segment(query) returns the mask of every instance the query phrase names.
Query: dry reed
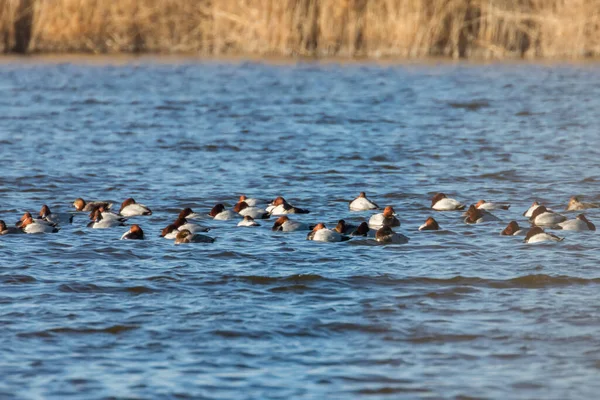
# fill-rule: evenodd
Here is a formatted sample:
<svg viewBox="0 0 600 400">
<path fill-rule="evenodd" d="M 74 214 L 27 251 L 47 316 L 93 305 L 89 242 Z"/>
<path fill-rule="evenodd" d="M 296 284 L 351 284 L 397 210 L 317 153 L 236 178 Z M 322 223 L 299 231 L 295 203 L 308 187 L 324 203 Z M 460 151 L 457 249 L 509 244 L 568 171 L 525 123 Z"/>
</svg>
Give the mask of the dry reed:
<svg viewBox="0 0 600 400">
<path fill-rule="evenodd" d="M 405 57 L 409 58 L 435 56 L 485 58 L 525 57 L 530 58 L 571 58 L 592 57 L 600 55 L 600 0 L 3 0 L 0 4 L 0 50 L 6 52 L 75 52 L 106 53 L 129 52 L 194 53 L 214 56 L 227 55 L 379 57 Z"/>
</svg>

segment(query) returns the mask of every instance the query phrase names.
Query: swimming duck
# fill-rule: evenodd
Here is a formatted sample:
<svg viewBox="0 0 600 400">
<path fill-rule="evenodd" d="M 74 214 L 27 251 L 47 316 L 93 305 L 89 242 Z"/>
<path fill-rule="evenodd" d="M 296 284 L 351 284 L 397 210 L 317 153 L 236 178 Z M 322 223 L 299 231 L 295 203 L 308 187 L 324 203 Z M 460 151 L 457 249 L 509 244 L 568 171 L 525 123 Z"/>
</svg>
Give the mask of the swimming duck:
<svg viewBox="0 0 600 400">
<path fill-rule="evenodd" d="M 582 231 L 595 231 L 596 229 L 595 225 L 587 219 L 584 214 L 578 214 L 575 219 L 562 222 L 558 224 L 563 230 Z"/>
<path fill-rule="evenodd" d="M 473 224 L 494 221 L 499 221 L 499 218 L 490 213 L 486 211 L 481 209 L 477 209 L 474 205 L 471 205 L 468 210 L 464 222 L 468 224 Z"/>
<path fill-rule="evenodd" d="M 583 203 L 579 201 L 578 197 L 574 196 L 573 195 L 570 199 L 565 211 L 581 210 L 593 208 L 597 208 L 600 206 L 599 205 L 592 203 Z"/>
<path fill-rule="evenodd" d="M 311 212 L 306 209 L 298 208 L 290 205 L 283 197 L 279 196 L 268 206 L 266 211 L 273 215 L 299 214 L 307 214 Z"/>
<path fill-rule="evenodd" d="M 318 223 L 313 229 L 307 236 L 307 240 L 319 241 L 328 242 L 338 242 L 345 241 L 351 239 L 348 236 L 344 236 L 333 230 L 329 229 L 322 223 Z"/>
<path fill-rule="evenodd" d="M 23 233 L 25 232 L 21 229 L 14 227 L 7 227 L 4 221 L 0 219 L 0 235 L 13 234 Z"/>
<path fill-rule="evenodd" d="M 510 206 L 510 204 L 503 204 L 499 203 L 487 202 L 484 200 L 480 200 L 476 203 L 475 207 L 478 209 L 487 210 L 485 211 L 494 210 L 509 210 Z"/>
<path fill-rule="evenodd" d="M 178 218 L 192 219 L 199 218 L 201 215 L 197 213 L 196 213 L 190 208 L 185 208 L 179 213 Z"/>
<path fill-rule="evenodd" d="M 333 230 L 341 234 L 349 234 L 353 232 L 357 229 L 357 227 L 353 225 L 346 224 L 345 220 L 341 219 L 338 222 L 338 223 L 334 229 Z"/>
<path fill-rule="evenodd" d="M 432 217 L 428 217 L 424 224 L 417 228 L 421 231 L 428 230 L 439 230 L 440 228 L 436 220 Z"/>
<path fill-rule="evenodd" d="M 143 231 L 139 225 L 135 224 L 133 224 L 128 231 L 124 233 L 121 237 L 121 240 L 142 240 L 144 239 L 144 235 Z"/>
<path fill-rule="evenodd" d="M 557 213 L 552 212 L 547 210 L 545 206 L 541 205 L 536 208 L 533 212 L 530 218 L 531 224 L 539 226 L 554 226 L 562 222 L 566 221 L 566 217 Z"/>
<path fill-rule="evenodd" d="M 354 236 L 365 236 L 363 237 L 370 236 L 374 236 L 374 235 L 368 225 L 367 222 L 363 222 L 349 235 Z"/>
<path fill-rule="evenodd" d="M 275 222 L 272 228 L 272 231 L 277 231 L 290 232 L 300 230 L 305 230 L 310 229 L 308 225 L 297 221 L 293 221 L 288 218 L 290 217 L 284 216 L 280 216 Z"/>
<path fill-rule="evenodd" d="M 27 217 L 22 223 L 21 228 L 24 232 L 29 234 L 44 233 L 55 233 L 60 230 L 54 226 L 44 223 L 38 222 L 41 220 L 35 220 L 31 217 Z"/>
<path fill-rule="evenodd" d="M 213 219 L 218 220 L 229 220 L 235 218 L 236 214 L 230 210 L 225 210 L 225 209 L 224 205 L 219 203 L 213 207 L 208 215 L 212 217 Z"/>
<path fill-rule="evenodd" d="M 245 218 L 236 225 L 239 227 L 246 227 L 261 226 L 250 216 L 247 215 L 243 217 Z"/>
<path fill-rule="evenodd" d="M 535 201 L 534 201 L 532 205 L 523 213 L 523 216 L 530 218 L 535 210 L 542 205 L 539 202 Z M 547 211 L 551 211 L 552 213 L 552 210 L 547 208 Z"/>
<path fill-rule="evenodd" d="M 500 233 L 500 235 L 507 236 L 517 236 L 524 235 L 528 232 L 525 230 L 520 228 L 520 227 L 516 221 L 510 221 L 506 228 Z"/>
<path fill-rule="evenodd" d="M 409 238 L 401 234 L 395 232 L 388 226 L 384 226 L 377 231 L 375 237 L 376 241 L 381 243 L 390 244 L 405 244 L 409 242 Z"/>
<path fill-rule="evenodd" d="M 530 229 L 527 234 L 524 240 L 525 243 L 534 243 L 548 241 L 553 241 L 558 242 L 564 240 L 564 238 L 560 238 L 556 235 L 545 232 L 541 227 L 535 226 Z"/>
<path fill-rule="evenodd" d="M 365 192 L 360 192 L 359 196 L 353 200 L 349 204 L 349 209 L 352 211 L 363 211 L 375 209 L 379 209 L 378 205 L 367 198 Z"/>
<path fill-rule="evenodd" d="M 370 228 L 374 229 L 378 229 L 384 226 L 388 226 L 393 227 L 400 226 L 400 221 L 396 217 L 394 209 L 390 206 L 386 206 L 383 213 L 379 213 L 374 215 L 370 217 L 368 224 Z"/>
<path fill-rule="evenodd" d="M 123 216 L 130 217 L 135 216 L 152 215 L 152 211 L 146 206 L 142 204 L 137 203 L 133 198 L 127 198 L 122 204 L 120 209 L 119 214 Z"/>
<path fill-rule="evenodd" d="M 255 219 L 268 219 L 271 215 L 267 212 L 257 207 L 250 207 L 245 201 L 241 201 L 234 206 L 233 211 L 238 213 L 243 216 L 249 216 Z"/>
<path fill-rule="evenodd" d="M 449 198 L 443 193 L 437 193 L 432 199 L 431 208 L 438 211 L 444 211 L 463 210 L 465 207 L 465 205 L 454 199 Z"/>
<path fill-rule="evenodd" d="M 242 202 L 243 201 L 247 203 L 249 207 L 256 207 L 258 203 L 258 199 L 252 198 L 248 198 L 247 196 L 243 195 L 241 195 L 238 202 Z"/>
<path fill-rule="evenodd" d="M 105 229 L 114 227 L 119 226 L 124 226 L 123 222 L 117 219 L 104 219 L 100 210 L 101 209 L 97 209 L 94 213 L 92 217 L 92 221 L 87 225 L 88 228 L 99 229 Z"/>
<path fill-rule="evenodd" d="M 60 223 L 72 223 L 74 215 L 72 214 L 60 214 L 52 213 L 47 205 L 43 205 L 39 213 L 39 218 L 44 220 L 52 224 L 58 225 Z"/>
<path fill-rule="evenodd" d="M 103 206 L 107 210 L 112 207 L 112 203 L 105 201 L 94 201 L 86 202 L 83 198 L 78 198 L 72 203 L 76 210 L 76 211 L 83 212 L 89 212 L 93 211 L 96 207 Z"/>
<path fill-rule="evenodd" d="M 212 243 L 216 240 L 214 238 L 204 235 L 199 234 L 195 234 L 187 230 L 181 230 L 177 235 L 175 240 L 175 244 L 192 243 Z"/>
</svg>

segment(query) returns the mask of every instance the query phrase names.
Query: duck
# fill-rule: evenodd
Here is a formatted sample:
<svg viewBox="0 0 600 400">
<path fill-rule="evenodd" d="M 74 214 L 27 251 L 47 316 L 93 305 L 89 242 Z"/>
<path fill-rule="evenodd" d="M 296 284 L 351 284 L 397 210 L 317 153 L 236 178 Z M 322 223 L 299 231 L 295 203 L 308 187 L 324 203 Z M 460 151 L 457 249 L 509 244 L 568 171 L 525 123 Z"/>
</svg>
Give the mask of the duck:
<svg viewBox="0 0 600 400">
<path fill-rule="evenodd" d="M 487 202 L 484 200 L 479 200 L 475 205 L 476 208 L 488 211 L 491 210 L 509 210 L 510 206 L 510 204 L 503 204 L 499 203 Z"/>
<path fill-rule="evenodd" d="M 255 219 L 267 219 L 270 217 L 270 213 L 257 207 L 250 207 L 245 201 L 241 201 L 234 206 L 233 211 L 243 216 L 249 216 Z"/>
<path fill-rule="evenodd" d="M 528 232 L 527 231 L 523 229 L 521 229 L 517 222 L 513 220 L 514 221 L 510 221 L 506 228 L 500 233 L 500 235 L 505 236 L 517 236 L 524 235 Z"/>
<path fill-rule="evenodd" d="M 250 216 L 247 215 L 243 217 L 245 218 L 236 225 L 239 227 L 246 227 L 261 226 Z"/>
<path fill-rule="evenodd" d="M 52 213 L 47 205 L 44 204 L 41 209 L 39 213 L 39 218 L 53 224 L 57 225 L 61 223 L 72 223 L 74 215 L 66 213 L 64 214 L 60 214 Z"/>
<path fill-rule="evenodd" d="M 380 209 L 378 205 L 367 198 L 365 192 L 360 192 L 358 196 L 353 200 L 349 204 L 349 209 L 352 211 L 364 211 L 376 209 Z"/>
<path fill-rule="evenodd" d="M 565 210 L 567 211 L 580 210 L 588 209 L 592 208 L 596 208 L 600 207 L 598 204 L 592 203 L 584 203 L 580 202 L 579 198 L 575 196 L 572 196 L 569 200 L 569 202 Z"/>
<path fill-rule="evenodd" d="M 205 227 L 195 224 L 190 223 L 184 218 L 178 218 L 175 222 L 169 225 L 162 230 L 160 236 L 166 239 L 175 239 L 177 234 L 181 231 L 188 230 L 192 233 L 203 232 L 209 232 L 210 228 Z"/>
<path fill-rule="evenodd" d="M 196 234 L 193 233 L 188 230 L 183 230 L 177 233 L 175 240 L 175 244 L 194 243 L 214 243 L 215 239 L 206 235 Z"/>
<path fill-rule="evenodd" d="M 333 230 L 326 228 L 325 224 L 319 222 L 307 236 L 307 240 L 319 241 L 328 242 L 338 242 L 345 241 L 351 238 L 347 236 L 344 236 Z"/>
<path fill-rule="evenodd" d="M 523 216 L 530 218 L 535 210 L 542 205 L 539 202 L 535 201 L 534 201 L 532 205 L 523 213 Z M 552 212 L 552 210 L 547 208 L 547 212 L 548 211 Z"/>
<path fill-rule="evenodd" d="M 97 209 L 94 213 L 92 217 L 92 221 L 88 223 L 87 227 L 95 229 L 105 229 L 114 227 L 119 226 L 124 226 L 125 224 L 121 221 L 117 219 L 104 219 L 100 209 Z"/>
<path fill-rule="evenodd" d="M 349 234 L 353 232 L 357 229 L 357 227 L 353 225 L 346 224 L 345 220 L 341 219 L 340 219 L 337 224 L 335 228 L 333 230 L 341 234 Z"/>
<path fill-rule="evenodd" d="M 243 195 L 242 194 L 239 198 L 238 202 L 245 202 L 251 207 L 256 207 L 259 202 L 258 199 L 252 198 L 248 198 L 247 196 Z"/>
<path fill-rule="evenodd" d="M 357 228 L 349 235 L 352 236 L 365 236 L 363 237 L 369 236 L 373 236 L 372 232 L 367 223 L 368 222 L 361 222 Z"/>
<path fill-rule="evenodd" d="M 273 215 L 299 214 L 307 214 L 311 212 L 309 210 L 295 207 L 289 204 L 282 196 L 278 196 L 275 200 L 272 201 L 266 211 Z"/>
<path fill-rule="evenodd" d="M 293 221 L 288 218 L 290 217 L 284 216 L 280 216 L 275 222 L 272 228 L 272 231 L 276 231 L 289 232 L 300 230 L 308 230 L 309 226 L 306 224 L 297 221 Z"/>
<path fill-rule="evenodd" d="M 142 204 L 137 203 L 133 198 L 129 198 L 122 202 L 119 215 L 128 217 L 137 216 L 152 215 L 152 211 L 146 206 Z"/>
<path fill-rule="evenodd" d="M 134 224 L 132 225 L 131 225 L 130 229 L 121 236 L 121 240 L 142 240 L 144 239 L 144 235 L 143 231 L 139 225 L 135 224 Z"/>
<path fill-rule="evenodd" d="M 104 206 L 98 206 L 89 214 L 90 220 L 93 220 L 95 215 L 95 211 L 98 210 L 101 214 L 103 219 L 106 220 L 117 220 L 123 222 L 127 221 L 127 218 L 124 217 L 120 215 L 110 211 L 107 211 Z"/>
<path fill-rule="evenodd" d="M 526 236 L 524 240 L 525 243 L 534 243 L 548 241 L 553 241 L 558 242 L 564 240 L 564 238 L 561 238 L 553 234 L 545 232 L 542 228 L 538 226 L 534 226 L 528 231 Z"/>
<path fill-rule="evenodd" d="M 175 239 L 176 237 L 179 232 L 178 227 L 173 224 L 170 224 L 161 231 L 160 237 L 162 237 L 166 239 Z"/>
<path fill-rule="evenodd" d="M 217 220 L 229 220 L 235 218 L 235 213 L 230 210 L 225 210 L 225 209 L 224 205 L 219 203 L 213 207 L 208 215 L 214 219 Z"/>
<path fill-rule="evenodd" d="M 484 210 L 476 208 L 475 205 L 471 205 L 468 210 L 466 214 L 467 214 L 464 222 L 468 224 L 473 224 L 494 221 L 499 221 L 499 218 L 488 212 Z"/>
<path fill-rule="evenodd" d="M 113 204 L 107 201 L 93 201 L 87 202 L 81 198 L 77 198 L 72 204 L 78 212 L 89 212 L 93 211 L 96 207 L 102 206 L 107 210 L 111 208 Z"/>
<path fill-rule="evenodd" d="M 7 226 L 5 222 L 6 221 L 0 220 L 0 235 L 25 233 L 25 232 L 21 229 L 14 227 L 7 227 Z"/>
<path fill-rule="evenodd" d="M 193 219 L 200 218 L 201 216 L 200 214 L 196 213 L 190 208 L 185 208 L 179 213 L 178 218 Z"/>
<path fill-rule="evenodd" d="M 547 209 L 545 206 L 541 205 L 536 208 L 531 215 L 530 220 L 533 225 L 542 226 L 555 226 L 560 223 L 566 221 L 566 217 L 557 213 L 555 213 Z"/>
<path fill-rule="evenodd" d="M 400 221 L 396 217 L 394 209 L 390 206 L 385 206 L 383 213 L 379 213 L 371 216 L 368 222 L 369 227 L 373 229 L 378 229 L 384 226 L 388 226 L 393 227 L 400 226 Z"/>
<path fill-rule="evenodd" d="M 436 220 L 432 217 L 428 217 L 424 224 L 419 227 L 418 230 L 421 231 L 438 230 L 440 229 L 439 225 Z"/>
<path fill-rule="evenodd" d="M 188 222 L 186 218 L 184 218 L 178 217 L 173 223 L 173 224 L 179 231 L 186 230 L 186 229 L 193 233 L 202 232 L 207 232 L 211 229 L 210 228 L 196 224 Z"/>
<path fill-rule="evenodd" d="M 443 193 L 437 193 L 432 199 L 431 208 L 438 211 L 444 211 L 463 210 L 465 207 L 465 205 L 454 199 L 448 197 Z"/>
<path fill-rule="evenodd" d="M 405 244 L 409 242 L 409 238 L 401 234 L 395 232 L 388 226 L 384 226 L 378 230 L 375 235 L 375 241 L 386 244 Z"/>
<path fill-rule="evenodd" d="M 52 226 L 56 226 L 56 224 L 42 219 L 40 218 L 34 218 L 30 212 L 25 212 L 21 218 L 15 224 L 16 227 L 22 227 L 23 222 L 27 219 L 30 218 L 36 223 L 44 224 Z"/>
<path fill-rule="evenodd" d="M 558 224 L 563 230 L 580 231 L 595 231 L 596 229 L 595 225 L 587 219 L 584 214 L 578 214 L 575 219 L 562 222 Z"/>
<path fill-rule="evenodd" d="M 29 234 L 46 233 L 55 233 L 59 231 L 57 227 L 50 225 L 46 223 L 38 222 L 41 220 L 35 220 L 31 217 L 27 217 L 22 223 L 21 228 L 24 232 Z"/>
</svg>

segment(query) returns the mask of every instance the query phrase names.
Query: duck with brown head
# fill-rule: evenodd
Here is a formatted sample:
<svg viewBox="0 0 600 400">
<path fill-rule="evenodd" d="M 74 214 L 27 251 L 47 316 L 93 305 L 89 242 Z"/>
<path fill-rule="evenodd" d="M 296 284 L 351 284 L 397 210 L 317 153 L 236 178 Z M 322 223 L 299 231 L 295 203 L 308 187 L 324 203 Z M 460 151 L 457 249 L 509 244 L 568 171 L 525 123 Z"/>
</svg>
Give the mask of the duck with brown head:
<svg viewBox="0 0 600 400">
<path fill-rule="evenodd" d="M 394 232 L 389 226 L 385 226 L 377 230 L 375 237 L 376 241 L 383 244 L 405 244 L 409 242 L 409 238 L 401 234 Z"/>
<path fill-rule="evenodd" d="M 87 224 L 87 228 L 100 229 L 106 229 L 118 226 L 124 226 L 123 222 L 117 219 L 104 219 L 100 207 L 93 212 L 92 217 L 91 216 L 92 221 Z"/>
<path fill-rule="evenodd" d="M 91 212 L 96 208 L 102 206 L 107 210 L 108 210 L 112 207 L 112 203 L 105 201 L 93 201 L 87 202 L 81 198 L 77 198 L 72 204 L 78 212 Z"/>
<path fill-rule="evenodd" d="M 325 224 L 319 222 L 307 236 L 307 240 L 319 241 L 326 242 L 337 242 L 346 241 L 351 238 L 347 236 L 344 236 L 333 230 L 326 228 Z"/>
<path fill-rule="evenodd" d="M 288 218 L 290 217 L 284 216 L 280 216 L 275 222 L 272 228 L 272 231 L 292 232 L 299 230 L 308 230 L 310 229 L 308 225 L 297 221 L 293 221 Z"/>
<path fill-rule="evenodd" d="M 197 224 L 191 223 L 185 218 L 178 217 L 173 223 L 174 226 L 180 231 L 184 230 L 188 230 L 193 233 L 202 232 L 207 232 L 211 229 L 210 228 Z"/>
<path fill-rule="evenodd" d="M 440 228 L 436 220 L 432 217 L 428 217 L 424 224 L 417 228 L 421 231 L 436 231 L 440 229 Z"/>
<path fill-rule="evenodd" d="M 480 200 L 475 204 L 475 208 L 488 211 L 495 210 L 509 210 L 510 206 L 510 204 L 488 202 L 484 200 Z"/>
<path fill-rule="evenodd" d="M 55 225 L 72 223 L 74 215 L 71 213 L 63 213 L 59 214 L 51 212 L 49 207 L 44 204 L 41 209 L 39 213 L 39 218 L 48 222 Z"/>
<path fill-rule="evenodd" d="M 538 226 L 556 226 L 560 223 L 566 221 L 566 217 L 557 213 L 555 213 L 547 209 L 545 206 L 541 205 L 534 210 L 530 218 L 531 224 Z"/>
<path fill-rule="evenodd" d="M 59 231 L 59 229 L 51 225 L 45 223 L 37 222 L 42 220 L 35 220 L 30 216 L 24 219 L 21 225 L 21 229 L 26 233 L 30 234 L 45 233 L 55 233 Z"/>
<path fill-rule="evenodd" d="M 271 214 L 264 210 L 257 207 L 251 207 L 244 201 L 239 202 L 233 207 L 233 211 L 243 216 L 249 216 L 255 219 L 268 219 Z"/>
<path fill-rule="evenodd" d="M 558 224 L 563 230 L 580 231 L 595 231 L 596 229 L 595 225 L 587 219 L 584 214 L 579 214 L 575 219 L 562 222 Z"/>
<path fill-rule="evenodd" d="M 470 224 L 476 224 L 485 222 L 500 221 L 500 219 L 488 212 L 484 210 L 475 208 L 475 205 L 471 205 L 466 213 L 466 217 L 464 220 L 465 223 Z"/>
<path fill-rule="evenodd" d="M 139 216 L 152 215 L 152 211 L 146 206 L 142 204 L 137 203 L 133 198 L 127 198 L 122 204 L 119 213 L 121 215 L 127 217 Z"/>
<path fill-rule="evenodd" d="M 240 195 L 238 202 L 242 202 L 243 201 L 247 203 L 249 207 L 256 207 L 258 206 L 259 200 L 255 198 L 249 198 L 245 195 Z"/>
<path fill-rule="evenodd" d="M 374 236 L 374 231 L 371 230 L 368 225 L 367 222 L 362 222 L 351 234 L 351 236 L 360 236 L 365 237 L 370 236 Z"/>
<path fill-rule="evenodd" d="M 400 226 L 400 222 L 397 218 L 394 209 L 390 206 L 385 206 L 383 213 L 379 213 L 374 215 L 370 217 L 368 224 L 371 229 L 378 229 L 384 226 L 395 227 Z"/>
<path fill-rule="evenodd" d="M 367 198 L 365 192 L 360 192 L 358 197 L 353 200 L 349 203 L 349 209 L 352 211 L 365 211 L 375 209 L 379 209 L 378 205 Z"/>
<path fill-rule="evenodd" d="M 541 205 L 538 201 L 534 201 L 530 207 L 523 213 L 523 217 L 524 216 L 530 219 L 533 213 L 537 208 L 541 206 Z M 549 208 L 546 208 L 548 212 L 549 211 L 551 212 L 553 211 Z"/>
<path fill-rule="evenodd" d="M 144 239 L 144 235 L 143 231 L 139 225 L 135 224 L 133 224 L 128 231 L 124 233 L 121 237 L 121 240 L 142 240 Z"/>
<path fill-rule="evenodd" d="M 465 207 L 465 205 L 454 199 L 448 197 L 443 193 L 436 193 L 432 199 L 431 208 L 437 211 L 446 211 L 463 210 Z"/>
<path fill-rule="evenodd" d="M 508 225 L 506 227 L 500 234 L 500 235 L 505 236 L 514 236 L 525 235 L 527 232 L 527 230 L 523 229 L 522 230 L 516 221 L 510 221 Z"/>
<path fill-rule="evenodd" d="M 277 198 L 272 201 L 266 211 L 273 215 L 301 214 L 307 214 L 311 212 L 306 209 L 295 207 L 288 203 L 282 196 L 278 196 Z"/>
<path fill-rule="evenodd" d="M 253 218 L 247 215 L 243 217 L 245 218 L 236 225 L 239 227 L 251 227 L 260 226 Z"/>
<path fill-rule="evenodd" d="M 565 239 L 552 234 L 545 232 L 542 228 L 538 226 L 534 226 L 528 231 L 524 240 L 525 243 L 533 243 L 550 241 L 559 242 Z"/>
<path fill-rule="evenodd" d="M 189 207 L 184 209 L 179 213 L 178 218 L 193 219 L 200 218 L 201 216 L 200 214 L 196 213 L 190 208 Z"/>
<path fill-rule="evenodd" d="M 351 224 L 347 224 L 345 220 L 341 219 L 340 219 L 337 224 L 335 228 L 333 230 L 341 234 L 350 234 L 355 231 L 357 227 L 356 226 Z"/>
<path fill-rule="evenodd" d="M 236 218 L 237 214 L 230 210 L 226 210 L 223 204 L 219 203 L 214 206 L 211 210 L 208 215 L 214 219 L 215 220 L 230 220 Z"/>
</svg>

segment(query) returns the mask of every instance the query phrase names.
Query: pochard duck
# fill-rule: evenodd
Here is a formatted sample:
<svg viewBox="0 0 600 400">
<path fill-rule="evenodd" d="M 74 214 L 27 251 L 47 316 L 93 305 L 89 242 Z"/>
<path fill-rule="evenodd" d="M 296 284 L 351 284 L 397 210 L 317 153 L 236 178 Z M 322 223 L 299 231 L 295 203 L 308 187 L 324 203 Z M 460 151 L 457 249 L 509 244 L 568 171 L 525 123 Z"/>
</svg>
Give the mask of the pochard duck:
<svg viewBox="0 0 600 400">
<path fill-rule="evenodd" d="M 319 241 L 328 242 L 338 242 L 345 241 L 351 238 L 347 236 L 344 236 L 333 230 L 326 228 L 325 224 L 319 222 L 307 236 L 307 240 Z"/>
<path fill-rule="evenodd" d="M 465 207 L 465 205 L 454 199 L 448 197 L 443 193 L 437 193 L 432 199 L 431 208 L 438 211 L 444 211 L 463 210 Z"/>
<path fill-rule="evenodd" d="M 549 241 L 553 241 L 558 242 L 564 240 L 564 238 L 561 238 L 553 234 L 545 232 L 541 227 L 535 226 L 528 231 L 526 236 L 524 240 L 525 243 L 533 243 Z"/>
<path fill-rule="evenodd" d="M 367 198 L 365 192 L 360 192 L 358 197 L 353 200 L 349 203 L 349 209 L 352 211 L 363 211 L 375 209 L 379 209 L 378 205 Z"/>
<path fill-rule="evenodd" d="M 196 243 L 214 243 L 215 239 L 206 235 L 196 234 L 193 233 L 188 230 L 183 230 L 177 233 L 175 240 L 175 244 Z"/>
<path fill-rule="evenodd" d="M 374 215 L 370 217 L 368 224 L 370 228 L 374 229 L 378 229 L 384 226 L 388 226 L 393 227 L 400 226 L 400 221 L 396 217 L 394 209 L 390 206 L 386 206 L 383 213 L 379 213 Z"/>
<path fill-rule="evenodd" d="M 144 235 L 143 231 L 139 225 L 135 224 L 133 224 L 128 231 L 124 233 L 121 237 L 121 240 L 142 240 L 144 239 Z"/>
</svg>

